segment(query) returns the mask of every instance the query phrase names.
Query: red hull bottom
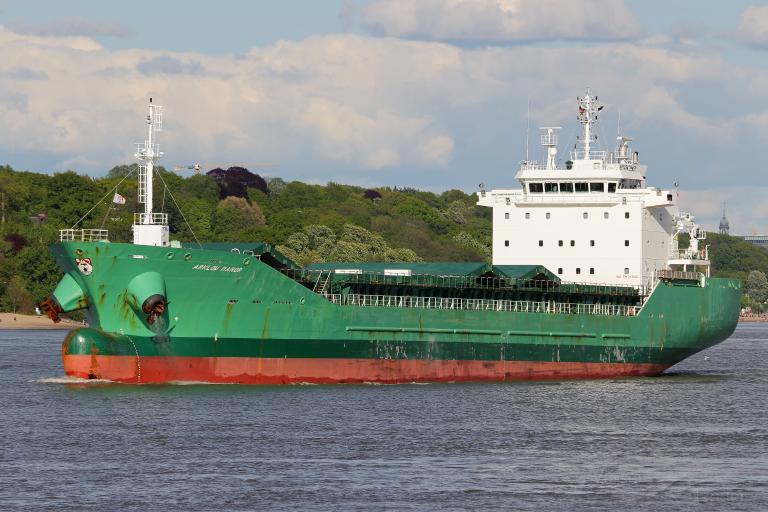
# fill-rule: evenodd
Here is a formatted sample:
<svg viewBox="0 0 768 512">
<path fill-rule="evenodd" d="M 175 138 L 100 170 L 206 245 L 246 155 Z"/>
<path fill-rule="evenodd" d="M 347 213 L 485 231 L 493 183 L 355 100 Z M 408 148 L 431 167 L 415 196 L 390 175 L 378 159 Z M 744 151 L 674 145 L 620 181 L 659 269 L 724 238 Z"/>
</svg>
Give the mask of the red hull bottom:
<svg viewBox="0 0 768 512">
<path fill-rule="evenodd" d="M 104 379 L 127 383 L 205 382 L 214 383 L 267 384 L 314 383 L 393 383 L 426 382 L 539 380 L 586 379 L 657 375 L 669 366 L 661 364 L 511 361 L 369 359 L 247 358 L 182 357 L 74 355 L 64 354 L 65 373 L 71 377 Z"/>
</svg>

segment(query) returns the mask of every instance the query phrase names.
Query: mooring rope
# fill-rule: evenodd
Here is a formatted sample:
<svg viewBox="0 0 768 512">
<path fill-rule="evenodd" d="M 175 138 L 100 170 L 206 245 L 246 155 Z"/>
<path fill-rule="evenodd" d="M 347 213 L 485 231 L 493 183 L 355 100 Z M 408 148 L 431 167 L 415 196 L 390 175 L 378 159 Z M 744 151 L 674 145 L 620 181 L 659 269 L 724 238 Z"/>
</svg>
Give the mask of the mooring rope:
<svg viewBox="0 0 768 512">
<path fill-rule="evenodd" d="M 74 224 L 70 227 L 73 229 L 86 217 L 103 201 L 120 186 L 124 180 L 134 172 L 134 169 L 131 169 L 115 186 L 96 203 Z"/>
<path fill-rule="evenodd" d="M 202 246 L 191 227 L 184 214 L 182 210 L 164 179 L 159 171 L 155 170 L 156 173 L 161 180 L 164 186 L 164 190 L 167 191 L 176 206 L 176 207 L 193 237 L 200 248 L 202 248 Z"/>
</svg>

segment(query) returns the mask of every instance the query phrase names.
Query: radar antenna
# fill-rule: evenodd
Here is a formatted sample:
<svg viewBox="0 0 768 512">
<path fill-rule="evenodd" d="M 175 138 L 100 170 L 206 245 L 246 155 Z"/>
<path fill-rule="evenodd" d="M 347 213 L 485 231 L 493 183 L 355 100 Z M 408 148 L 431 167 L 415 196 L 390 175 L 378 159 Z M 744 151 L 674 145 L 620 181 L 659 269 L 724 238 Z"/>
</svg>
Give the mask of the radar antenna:
<svg viewBox="0 0 768 512">
<path fill-rule="evenodd" d="M 598 119 L 598 113 L 605 107 L 597 104 L 598 96 L 591 96 L 589 87 L 586 93 L 583 97 L 577 97 L 578 111 L 577 120 L 584 126 L 583 139 L 581 142 L 583 145 L 583 159 L 590 159 L 591 143 L 593 139 L 592 130 L 593 132 L 593 125 L 597 123 Z"/>
</svg>

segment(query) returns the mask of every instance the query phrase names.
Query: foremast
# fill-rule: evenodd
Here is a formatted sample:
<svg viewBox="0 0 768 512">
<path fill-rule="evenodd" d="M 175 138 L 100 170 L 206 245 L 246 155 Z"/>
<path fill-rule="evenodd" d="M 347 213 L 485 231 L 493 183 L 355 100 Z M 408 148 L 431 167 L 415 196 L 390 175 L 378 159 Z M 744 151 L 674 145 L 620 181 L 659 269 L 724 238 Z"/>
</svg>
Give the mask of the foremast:
<svg viewBox="0 0 768 512">
<path fill-rule="evenodd" d="M 162 130 L 162 107 L 154 104 L 150 98 L 146 120 L 147 126 L 147 139 L 142 143 L 138 143 L 135 156 L 138 161 L 138 202 L 145 205 L 142 213 L 134 213 L 133 236 L 133 243 L 138 245 L 169 246 L 168 214 L 160 212 L 153 212 L 153 180 L 155 164 L 163 155 L 159 148 L 156 134 Z"/>
</svg>

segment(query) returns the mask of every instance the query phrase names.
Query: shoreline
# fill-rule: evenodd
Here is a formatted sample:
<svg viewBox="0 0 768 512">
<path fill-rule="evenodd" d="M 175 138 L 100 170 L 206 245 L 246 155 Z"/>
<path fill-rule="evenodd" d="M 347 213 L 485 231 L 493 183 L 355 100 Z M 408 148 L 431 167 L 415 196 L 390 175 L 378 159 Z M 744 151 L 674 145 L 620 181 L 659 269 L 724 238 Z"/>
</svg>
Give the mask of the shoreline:
<svg viewBox="0 0 768 512">
<path fill-rule="evenodd" d="M 70 330 L 79 327 L 83 327 L 82 323 L 67 319 L 62 319 L 60 323 L 55 323 L 46 316 L 29 315 L 12 313 L 0 313 L 0 330 L 9 329 L 34 329 L 57 330 Z"/>
<path fill-rule="evenodd" d="M 738 321 L 740 322 L 751 323 L 768 322 L 768 314 L 764 315 L 758 315 L 740 316 Z"/>
</svg>

